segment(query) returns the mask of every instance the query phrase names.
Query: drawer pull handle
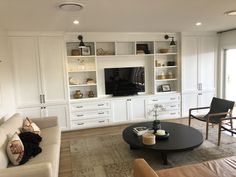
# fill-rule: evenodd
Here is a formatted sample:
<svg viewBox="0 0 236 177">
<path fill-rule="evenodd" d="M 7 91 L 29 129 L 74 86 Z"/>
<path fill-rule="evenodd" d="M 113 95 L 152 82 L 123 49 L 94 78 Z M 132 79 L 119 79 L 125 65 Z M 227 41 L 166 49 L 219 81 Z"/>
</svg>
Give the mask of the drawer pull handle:
<svg viewBox="0 0 236 177">
<path fill-rule="evenodd" d="M 77 125 L 84 125 L 84 123 L 77 123 Z"/>
<path fill-rule="evenodd" d="M 83 106 L 78 106 L 75 108 L 83 108 Z"/>
<path fill-rule="evenodd" d="M 77 115 L 77 117 L 81 117 L 85 115 Z"/>
<path fill-rule="evenodd" d="M 176 105 L 171 105 L 173 106 L 169 106 L 172 107 L 176 107 Z"/>
<path fill-rule="evenodd" d="M 154 99 L 151 101 L 158 101 L 158 99 Z"/>
<path fill-rule="evenodd" d="M 175 115 L 177 113 L 170 113 L 171 115 Z"/>
<path fill-rule="evenodd" d="M 104 120 L 100 121 L 97 122 L 101 123 L 104 123 L 106 121 Z"/>
<path fill-rule="evenodd" d="M 98 104 L 98 106 L 104 106 L 104 104 Z"/>
<path fill-rule="evenodd" d="M 99 115 L 104 114 L 104 112 L 100 112 L 97 114 L 101 114 Z"/>
<path fill-rule="evenodd" d="M 170 98 L 170 100 L 175 100 L 177 98 Z"/>
</svg>

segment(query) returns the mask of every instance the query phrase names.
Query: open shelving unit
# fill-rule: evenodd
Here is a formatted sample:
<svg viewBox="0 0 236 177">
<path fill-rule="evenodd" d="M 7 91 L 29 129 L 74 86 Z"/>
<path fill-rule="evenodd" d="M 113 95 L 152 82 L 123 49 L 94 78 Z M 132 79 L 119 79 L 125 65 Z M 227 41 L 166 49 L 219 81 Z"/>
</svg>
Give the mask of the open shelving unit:
<svg viewBox="0 0 236 177">
<path fill-rule="evenodd" d="M 66 42 L 67 50 L 67 67 L 68 79 L 69 81 L 68 86 L 70 94 L 70 99 L 75 100 L 73 96 L 76 90 L 80 90 L 83 94 L 83 99 L 91 99 L 87 96 L 89 91 L 93 91 L 95 98 L 101 96 L 98 93 L 98 75 L 101 71 L 97 69 L 97 62 L 101 60 L 107 61 L 116 60 L 117 57 L 120 60 L 124 59 L 126 60 L 131 58 L 131 60 L 137 57 L 141 58 L 143 60 L 148 60 L 152 63 L 146 72 L 150 73 L 153 69 L 154 74 L 148 82 L 152 82 L 151 85 L 151 93 L 155 94 L 164 93 L 162 94 L 168 93 L 163 91 L 162 86 L 165 85 L 169 85 L 170 89 L 168 92 L 179 92 L 179 64 L 178 60 L 179 54 L 178 49 L 178 45 L 174 47 L 170 47 L 170 41 L 154 41 L 104 41 L 85 42 L 85 44 L 90 50 L 90 54 L 83 55 L 83 52 L 79 52 L 79 55 L 74 55 L 73 50 L 79 50 L 79 42 Z M 88 84 L 86 79 L 91 79 L 95 82 Z M 74 83 L 69 83 L 72 77 L 76 82 Z M 163 53 L 160 49 L 165 49 L 169 50 Z"/>
</svg>

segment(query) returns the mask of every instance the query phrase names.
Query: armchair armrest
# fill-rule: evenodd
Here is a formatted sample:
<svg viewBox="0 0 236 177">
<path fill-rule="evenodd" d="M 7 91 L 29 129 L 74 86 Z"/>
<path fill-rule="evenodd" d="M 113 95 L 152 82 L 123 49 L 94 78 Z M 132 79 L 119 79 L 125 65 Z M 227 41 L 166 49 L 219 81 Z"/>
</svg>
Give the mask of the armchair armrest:
<svg viewBox="0 0 236 177">
<path fill-rule="evenodd" d="M 36 123 L 39 127 L 40 128 L 44 129 L 45 128 L 54 127 L 52 126 L 57 126 L 59 125 L 58 120 L 58 118 L 54 116 L 52 117 L 48 117 L 36 118 L 32 118 L 32 121 Z"/>
<path fill-rule="evenodd" d="M 52 165 L 49 163 L 38 163 L 40 164 L 26 165 L 25 165 L 13 167 L 2 169 L 0 169 L 0 176 L 5 177 L 52 177 Z"/>
<path fill-rule="evenodd" d="M 133 165 L 133 177 L 158 177 L 158 176 L 155 172 L 148 164 L 144 159 L 135 159 Z"/>
<path fill-rule="evenodd" d="M 225 118 L 221 118 L 220 122 L 221 121 L 228 120 L 236 119 L 236 117 L 227 117 Z"/>
<path fill-rule="evenodd" d="M 209 107 L 200 107 L 196 108 L 190 108 L 189 110 L 190 112 L 194 110 L 207 109 L 211 108 Z"/>
</svg>

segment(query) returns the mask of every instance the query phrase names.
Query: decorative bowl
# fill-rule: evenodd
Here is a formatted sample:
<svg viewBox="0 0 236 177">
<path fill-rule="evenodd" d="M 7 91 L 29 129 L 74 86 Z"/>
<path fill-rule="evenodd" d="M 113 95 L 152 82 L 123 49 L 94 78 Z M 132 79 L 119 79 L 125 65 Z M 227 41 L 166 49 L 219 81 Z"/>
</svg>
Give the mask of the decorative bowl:
<svg viewBox="0 0 236 177">
<path fill-rule="evenodd" d="M 162 53 L 167 53 L 168 51 L 168 49 L 167 48 L 166 48 L 159 49 L 159 52 Z"/>
<path fill-rule="evenodd" d="M 156 139 L 159 140 L 164 140 L 169 138 L 169 133 L 167 132 L 165 132 L 165 135 L 156 135 Z"/>
</svg>

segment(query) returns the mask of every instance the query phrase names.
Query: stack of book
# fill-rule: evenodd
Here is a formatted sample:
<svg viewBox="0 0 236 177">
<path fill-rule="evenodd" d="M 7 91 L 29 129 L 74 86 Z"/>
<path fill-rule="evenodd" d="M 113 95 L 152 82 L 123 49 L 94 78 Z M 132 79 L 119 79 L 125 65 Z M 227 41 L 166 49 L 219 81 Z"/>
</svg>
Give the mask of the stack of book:
<svg viewBox="0 0 236 177">
<path fill-rule="evenodd" d="M 133 127 L 133 131 L 136 135 L 140 136 L 148 132 L 150 130 L 146 127 L 135 127 L 134 129 Z"/>
</svg>

